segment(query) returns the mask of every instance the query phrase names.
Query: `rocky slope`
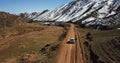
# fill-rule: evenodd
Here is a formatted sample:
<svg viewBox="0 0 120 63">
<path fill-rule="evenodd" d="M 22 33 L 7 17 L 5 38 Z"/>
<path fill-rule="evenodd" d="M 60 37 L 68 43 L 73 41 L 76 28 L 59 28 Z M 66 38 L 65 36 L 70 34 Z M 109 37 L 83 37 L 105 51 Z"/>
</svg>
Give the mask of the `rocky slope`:
<svg viewBox="0 0 120 63">
<path fill-rule="evenodd" d="M 87 24 L 112 24 L 110 23 L 115 24 L 120 22 L 120 17 L 119 19 L 120 15 L 119 11 L 120 7 L 120 0 L 76 0 L 61 6 L 51 11 L 46 11 L 46 10 L 42 12 L 38 13 L 37 13 L 34 15 L 29 14 L 28 18 L 39 21 L 47 21 L 47 20 L 51 21 L 55 20 L 53 21 L 61 21 L 66 22 L 70 21 L 75 22 L 79 21 L 79 22 Z"/>
</svg>

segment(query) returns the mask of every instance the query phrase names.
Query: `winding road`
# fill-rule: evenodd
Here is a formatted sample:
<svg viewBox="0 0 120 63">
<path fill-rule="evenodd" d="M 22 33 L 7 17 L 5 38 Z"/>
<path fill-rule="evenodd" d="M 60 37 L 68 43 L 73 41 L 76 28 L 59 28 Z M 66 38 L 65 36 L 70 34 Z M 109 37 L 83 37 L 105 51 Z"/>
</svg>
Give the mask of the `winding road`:
<svg viewBox="0 0 120 63">
<path fill-rule="evenodd" d="M 83 50 L 82 46 L 83 44 L 81 42 L 80 38 L 80 34 L 75 26 L 76 25 L 71 24 L 70 28 L 69 29 L 66 37 L 63 41 L 61 45 L 60 49 L 56 57 L 55 62 L 56 63 L 84 63 L 83 54 Z M 75 43 L 73 44 L 68 43 L 68 42 L 70 39 L 71 38 L 76 38 Z"/>
</svg>

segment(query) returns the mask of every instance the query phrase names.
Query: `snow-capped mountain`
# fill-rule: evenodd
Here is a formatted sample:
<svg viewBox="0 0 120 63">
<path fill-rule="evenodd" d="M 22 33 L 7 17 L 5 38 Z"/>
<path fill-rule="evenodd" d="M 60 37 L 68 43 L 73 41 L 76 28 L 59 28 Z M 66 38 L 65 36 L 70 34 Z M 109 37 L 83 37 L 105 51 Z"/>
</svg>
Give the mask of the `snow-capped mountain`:
<svg viewBox="0 0 120 63">
<path fill-rule="evenodd" d="M 102 24 L 100 23 L 105 24 L 116 23 L 120 22 L 120 11 L 119 13 L 120 9 L 120 0 L 76 0 L 61 6 L 51 11 L 44 11 L 46 12 L 42 11 L 45 13 L 40 12 L 42 13 L 38 13 L 34 15 L 29 15 L 29 19 L 30 18 L 34 20 L 43 21 L 47 21 L 47 20 L 51 21 L 55 20 L 53 21 L 62 21 L 66 22 L 70 21 L 74 22 L 81 21 L 81 23 L 93 24 L 97 23 Z"/>
<path fill-rule="evenodd" d="M 33 19 L 33 20 L 40 16 L 49 11 L 50 10 L 45 10 L 41 12 L 36 12 L 28 13 L 24 12 L 26 13 L 21 13 L 18 15 L 24 18 Z"/>
</svg>

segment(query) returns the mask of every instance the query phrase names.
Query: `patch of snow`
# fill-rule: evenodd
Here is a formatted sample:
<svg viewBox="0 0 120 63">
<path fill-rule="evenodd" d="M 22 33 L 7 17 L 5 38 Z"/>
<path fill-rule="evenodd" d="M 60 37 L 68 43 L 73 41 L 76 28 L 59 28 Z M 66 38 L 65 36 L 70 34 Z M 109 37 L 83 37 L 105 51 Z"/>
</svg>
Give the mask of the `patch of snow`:
<svg viewBox="0 0 120 63">
<path fill-rule="evenodd" d="M 117 28 L 117 30 L 120 30 L 120 28 Z"/>
<path fill-rule="evenodd" d="M 97 18 L 91 17 L 89 18 L 88 18 L 83 21 L 82 20 L 82 24 L 93 21 Z"/>
<path fill-rule="evenodd" d="M 101 20 L 107 17 L 109 17 L 116 14 L 117 13 L 116 10 L 120 5 L 120 0 L 80 0 L 78 1 L 73 1 L 71 2 L 56 8 L 54 10 L 50 11 L 47 12 L 41 15 L 38 15 L 41 13 L 39 13 L 35 15 L 29 15 L 29 18 L 35 18 L 34 20 L 42 21 L 47 20 L 63 21 L 65 22 L 72 21 L 72 22 L 81 21 L 82 19 L 83 23 L 86 22 L 90 22 L 90 24 L 103 23 L 103 24 L 108 22 L 109 21 L 111 20 L 109 19 L 105 20 L 107 21 L 103 20 Z M 92 14 L 93 13 L 97 13 L 97 15 L 93 17 Z M 95 22 L 91 22 L 94 20 L 96 20 Z M 118 22 L 120 21 L 118 20 L 117 20 Z"/>
</svg>

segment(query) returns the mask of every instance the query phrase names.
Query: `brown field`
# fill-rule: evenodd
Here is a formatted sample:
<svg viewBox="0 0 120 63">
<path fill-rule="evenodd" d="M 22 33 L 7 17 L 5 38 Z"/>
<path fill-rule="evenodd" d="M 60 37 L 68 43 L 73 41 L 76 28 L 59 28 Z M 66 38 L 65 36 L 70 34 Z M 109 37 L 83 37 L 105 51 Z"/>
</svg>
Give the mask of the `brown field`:
<svg viewBox="0 0 120 63">
<path fill-rule="evenodd" d="M 41 30 L 40 30 L 29 32 L 23 34 L 17 35 L 3 39 L 0 40 L 0 63 L 2 62 L 3 63 L 17 63 L 32 62 L 41 62 L 45 63 L 51 61 L 53 56 L 54 56 L 57 51 L 47 49 L 47 51 L 44 55 L 40 50 L 43 48 L 47 45 L 49 45 L 48 49 L 49 48 L 51 48 L 53 46 L 57 45 L 61 42 L 61 38 L 60 40 L 61 36 L 65 33 L 65 31 L 63 27 L 52 26 L 48 27 L 45 26 L 45 28 L 43 27 L 45 29 Z M 3 40 L 3 44 L 2 42 Z"/>
</svg>

